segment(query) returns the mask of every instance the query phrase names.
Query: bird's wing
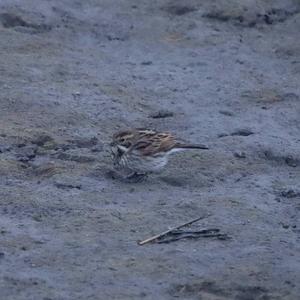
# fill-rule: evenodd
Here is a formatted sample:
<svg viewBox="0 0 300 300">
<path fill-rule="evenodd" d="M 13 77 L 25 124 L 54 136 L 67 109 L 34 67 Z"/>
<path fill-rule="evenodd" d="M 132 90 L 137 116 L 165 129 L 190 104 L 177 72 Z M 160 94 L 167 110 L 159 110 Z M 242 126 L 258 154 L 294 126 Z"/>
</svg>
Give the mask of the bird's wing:
<svg viewBox="0 0 300 300">
<path fill-rule="evenodd" d="M 132 146 L 130 150 L 131 151 L 135 150 L 140 152 L 141 154 L 145 156 L 154 155 L 160 153 L 168 152 L 169 151 L 175 147 L 177 143 L 175 139 L 171 134 L 167 133 L 145 132 L 146 133 L 141 134 L 141 135 Z"/>
</svg>

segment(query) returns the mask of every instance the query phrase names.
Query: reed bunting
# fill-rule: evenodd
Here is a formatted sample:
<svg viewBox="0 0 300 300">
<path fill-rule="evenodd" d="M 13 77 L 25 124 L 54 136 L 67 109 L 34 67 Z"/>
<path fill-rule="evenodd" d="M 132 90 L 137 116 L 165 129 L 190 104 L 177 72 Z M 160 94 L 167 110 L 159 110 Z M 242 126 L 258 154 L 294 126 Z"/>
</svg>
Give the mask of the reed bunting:
<svg viewBox="0 0 300 300">
<path fill-rule="evenodd" d="M 168 158 L 170 154 L 184 150 L 193 149 L 209 149 L 206 146 L 198 144 L 191 144 L 183 142 L 173 136 L 172 134 L 163 132 L 157 132 L 153 130 L 141 129 L 130 129 L 132 130 L 121 131 L 114 134 L 113 139 L 110 145 L 111 147 L 113 161 L 114 165 L 120 168 L 132 172 L 125 178 L 130 179 L 141 179 L 150 173 L 160 172 L 165 167 L 168 162 Z"/>
</svg>

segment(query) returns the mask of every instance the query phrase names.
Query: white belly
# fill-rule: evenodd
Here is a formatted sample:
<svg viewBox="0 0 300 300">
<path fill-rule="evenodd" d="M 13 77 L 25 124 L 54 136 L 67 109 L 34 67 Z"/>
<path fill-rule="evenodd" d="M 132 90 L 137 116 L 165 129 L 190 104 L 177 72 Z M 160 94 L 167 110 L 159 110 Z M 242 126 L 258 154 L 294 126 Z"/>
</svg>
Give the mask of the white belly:
<svg viewBox="0 0 300 300">
<path fill-rule="evenodd" d="M 140 157 L 139 155 L 135 155 L 135 153 L 130 153 L 130 155 L 123 155 L 123 156 L 120 161 L 120 164 L 124 167 L 136 172 L 148 173 L 153 172 L 158 172 L 162 170 L 164 168 L 168 161 L 167 156 L 145 157 Z"/>
</svg>

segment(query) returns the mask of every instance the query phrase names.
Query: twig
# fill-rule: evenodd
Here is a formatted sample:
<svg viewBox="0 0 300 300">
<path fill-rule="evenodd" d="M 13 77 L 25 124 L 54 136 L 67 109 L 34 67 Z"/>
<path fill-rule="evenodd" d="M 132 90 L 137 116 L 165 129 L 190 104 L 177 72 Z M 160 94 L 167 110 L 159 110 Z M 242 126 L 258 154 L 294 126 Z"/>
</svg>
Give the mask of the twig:
<svg viewBox="0 0 300 300">
<path fill-rule="evenodd" d="M 192 224 L 198 221 L 207 217 L 207 214 L 206 216 L 202 216 L 187 222 L 178 226 L 174 227 L 159 234 L 153 236 L 137 243 L 140 245 L 143 245 L 147 243 L 151 242 L 166 235 L 175 230 L 177 230 L 181 228 Z"/>
</svg>

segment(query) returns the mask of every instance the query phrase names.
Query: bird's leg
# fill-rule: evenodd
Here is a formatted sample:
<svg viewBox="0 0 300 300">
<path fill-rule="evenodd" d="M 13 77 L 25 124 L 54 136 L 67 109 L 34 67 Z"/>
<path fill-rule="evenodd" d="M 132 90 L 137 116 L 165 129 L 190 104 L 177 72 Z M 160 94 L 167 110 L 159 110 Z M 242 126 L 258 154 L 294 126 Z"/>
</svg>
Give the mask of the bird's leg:
<svg viewBox="0 0 300 300">
<path fill-rule="evenodd" d="M 134 172 L 132 173 L 128 175 L 127 175 L 125 179 L 130 182 L 140 182 L 146 178 L 147 177 L 147 173 L 142 173 Z"/>
</svg>

